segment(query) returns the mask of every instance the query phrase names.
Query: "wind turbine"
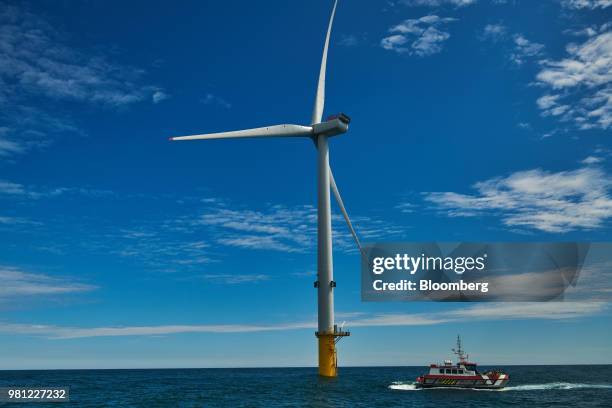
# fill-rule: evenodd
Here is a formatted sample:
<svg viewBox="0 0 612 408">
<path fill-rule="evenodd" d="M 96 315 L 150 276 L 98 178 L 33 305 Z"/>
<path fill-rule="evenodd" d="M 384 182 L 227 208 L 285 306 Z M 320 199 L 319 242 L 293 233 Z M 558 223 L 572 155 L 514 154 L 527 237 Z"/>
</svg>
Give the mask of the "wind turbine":
<svg viewBox="0 0 612 408">
<path fill-rule="evenodd" d="M 334 378 L 337 374 L 337 363 L 336 342 L 344 336 L 350 335 L 348 331 L 339 330 L 334 323 L 334 302 L 333 293 L 336 283 L 333 278 L 332 239 L 330 197 L 330 187 L 333 192 L 350 231 L 362 255 L 363 250 L 347 213 L 329 165 L 329 138 L 346 132 L 350 121 L 349 117 L 342 113 L 330 116 L 326 121 L 322 121 L 325 97 L 325 84 L 327 57 L 331 32 L 337 4 L 335 0 L 330 17 L 326 35 L 311 121 L 311 125 L 283 124 L 235 131 L 175 137 L 169 139 L 174 141 L 242 138 L 289 137 L 306 137 L 313 139 L 318 152 L 318 279 L 315 283 L 318 293 L 318 331 L 314 334 L 318 337 L 319 375 Z"/>
</svg>

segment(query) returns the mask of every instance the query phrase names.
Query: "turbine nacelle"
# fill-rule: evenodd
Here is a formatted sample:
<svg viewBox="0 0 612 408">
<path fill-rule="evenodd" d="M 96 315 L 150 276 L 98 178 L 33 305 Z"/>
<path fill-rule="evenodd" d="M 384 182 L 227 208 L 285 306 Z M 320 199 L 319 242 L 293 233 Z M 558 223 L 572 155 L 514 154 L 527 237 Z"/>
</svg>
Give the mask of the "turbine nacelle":
<svg viewBox="0 0 612 408">
<path fill-rule="evenodd" d="M 315 138 L 320 135 L 323 135 L 329 137 L 341 134 L 347 132 L 350 121 L 350 117 L 343 113 L 339 113 L 339 114 L 329 116 L 325 122 L 317 123 L 312 125 L 313 137 Z"/>
</svg>

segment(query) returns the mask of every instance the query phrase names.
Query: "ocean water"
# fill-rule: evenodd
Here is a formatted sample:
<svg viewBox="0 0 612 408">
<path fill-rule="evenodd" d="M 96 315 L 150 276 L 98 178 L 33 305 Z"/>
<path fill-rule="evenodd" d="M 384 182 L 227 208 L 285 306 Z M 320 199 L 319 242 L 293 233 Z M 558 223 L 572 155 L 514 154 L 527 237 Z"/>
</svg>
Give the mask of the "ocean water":
<svg viewBox="0 0 612 408">
<path fill-rule="evenodd" d="M 70 402 L 58 403 L 32 403 L 6 404 L 19 407 L 66 406 L 98 407 L 102 406 L 153 407 L 390 407 L 482 408 L 511 406 L 524 407 L 612 407 L 612 365 L 591 366 L 519 366 L 499 367 L 510 374 L 511 381 L 508 387 L 500 391 L 448 389 L 417 390 L 414 386 L 414 379 L 425 371 L 425 367 L 343 367 L 337 379 L 321 379 L 314 368 L 190 369 L 0 371 L 0 387 L 21 386 L 70 387 Z"/>
</svg>

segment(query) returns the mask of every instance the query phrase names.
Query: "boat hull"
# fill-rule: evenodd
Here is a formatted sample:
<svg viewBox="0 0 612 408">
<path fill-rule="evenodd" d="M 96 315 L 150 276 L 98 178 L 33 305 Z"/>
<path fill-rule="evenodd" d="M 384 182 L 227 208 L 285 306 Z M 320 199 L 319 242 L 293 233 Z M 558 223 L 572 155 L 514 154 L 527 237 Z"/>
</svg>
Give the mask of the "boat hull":
<svg viewBox="0 0 612 408">
<path fill-rule="evenodd" d="M 418 377 L 416 384 L 416 388 L 453 388 L 476 389 L 500 389 L 505 387 L 510 379 L 505 375 L 503 375 L 498 378 L 480 378 L 476 379 L 458 378 L 436 378 Z"/>
</svg>

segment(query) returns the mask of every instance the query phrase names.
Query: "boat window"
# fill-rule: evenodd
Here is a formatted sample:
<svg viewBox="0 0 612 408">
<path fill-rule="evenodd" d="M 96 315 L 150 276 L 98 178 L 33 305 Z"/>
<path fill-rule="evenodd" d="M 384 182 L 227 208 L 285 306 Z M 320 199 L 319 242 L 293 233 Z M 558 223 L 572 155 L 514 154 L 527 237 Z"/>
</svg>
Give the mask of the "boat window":
<svg viewBox="0 0 612 408">
<path fill-rule="evenodd" d="M 451 369 L 446 369 L 446 374 L 451 374 Z"/>
<path fill-rule="evenodd" d="M 463 374 L 464 372 L 464 370 L 463 369 L 459 369 L 458 372 L 459 374 Z"/>
<path fill-rule="evenodd" d="M 444 374 L 445 373 L 445 369 L 441 368 L 440 367 L 439 372 L 440 374 Z"/>
<path fill-rule="evenodd" d="M 457 369 L 452 369 L 452 374 L 457 374 Z"/>
</svg>

